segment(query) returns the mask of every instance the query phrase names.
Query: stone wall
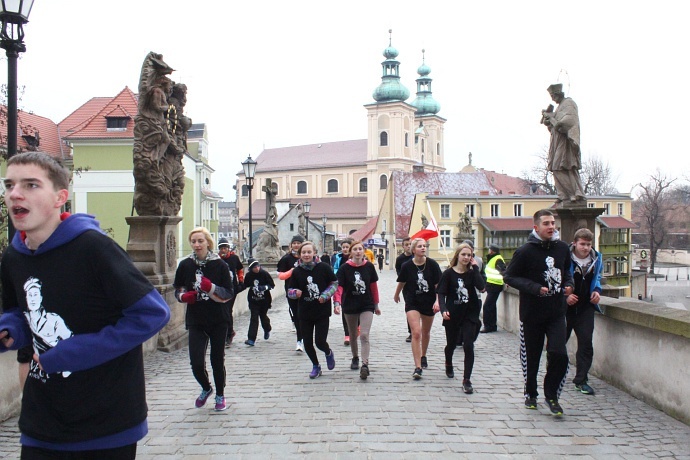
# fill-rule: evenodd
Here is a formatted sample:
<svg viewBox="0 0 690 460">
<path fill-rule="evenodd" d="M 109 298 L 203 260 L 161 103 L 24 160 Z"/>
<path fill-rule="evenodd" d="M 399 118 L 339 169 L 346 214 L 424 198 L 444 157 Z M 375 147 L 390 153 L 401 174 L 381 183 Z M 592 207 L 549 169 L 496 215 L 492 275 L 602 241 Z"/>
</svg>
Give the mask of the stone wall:
<svg viewBox="0 0 690 460">
<path fill-rule="evenodd" d="M 593 343 L 594 347 L 594 359 L 590 373 L 659 409 L 685 423 L 690 425 L 690 385 L 688 381 L 690 360 L 690 311 L 667 308 L 628 298 L 615 299 L 603 297 L 601 304 L 604 315 L 596 314 Z M 519 334 L 518 292 L 508 287 L 498 300 L 498 320 L 499 326 L 515 334 Z M 577 342 L 573 334 L 568 346 L 570 362 L 574 364 Z M 572 368 L 568 378 L 569 384 L 575 372 Z"/>
</svg>

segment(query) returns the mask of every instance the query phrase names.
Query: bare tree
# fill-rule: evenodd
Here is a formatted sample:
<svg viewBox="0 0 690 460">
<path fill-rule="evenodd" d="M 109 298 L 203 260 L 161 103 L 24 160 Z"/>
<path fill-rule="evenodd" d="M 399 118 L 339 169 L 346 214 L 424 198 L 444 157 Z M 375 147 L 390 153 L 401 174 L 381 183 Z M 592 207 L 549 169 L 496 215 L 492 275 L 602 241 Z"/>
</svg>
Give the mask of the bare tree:
<svg viewBox="0 0 690 460">
<path fill-rule="evenodd" d="M 674 205 L 670 195 L 671 186 L 676 180 L 668 177 L 658 170 L 650 176 L 648 182 L 644 184 L 637 184 L 640 191 L 637 204 L 642 223 L 643 230 L 646 230 L 649 236 L 651 268 L 651 273 L 654 273 L 658 250 L 662 245 L 667 237 L 668 233 L 668 215 L 673 209 Z"/>
<path fill-rule="evenodd" d="M 581 178 L 585 195 L 591 195 L 600 196 L 618 192 L 616 187 L 617 177 L 615 177 L 611 168 L 608 162 L 604 163 L 600 156 L 594 155 L 586 159 L 582 164 Z"/>
<path fill-rule="evenodd" d="M 528 170 L 523 170 L 521 174 L 521 178 L 532 186 L 534 191 L 537 191 L 533 188 L 539 189 L 544 193 L 551 195 L 556 195 L 556 190 L 551 172 L 547 169 L 548 159 L 548 151 L 546 147 L 543 147 L 541 152 L 534 155 L 537 159 L 536 163 Z"/>
</svg>

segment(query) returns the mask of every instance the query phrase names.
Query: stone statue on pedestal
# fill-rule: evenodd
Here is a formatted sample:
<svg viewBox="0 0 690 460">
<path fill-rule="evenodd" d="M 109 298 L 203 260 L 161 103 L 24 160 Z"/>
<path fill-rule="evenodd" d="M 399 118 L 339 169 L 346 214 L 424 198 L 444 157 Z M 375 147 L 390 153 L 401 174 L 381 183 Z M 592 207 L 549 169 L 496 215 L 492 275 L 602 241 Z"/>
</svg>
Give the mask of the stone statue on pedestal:
<svg viewBox="0 0 690 460">
<path fill-rule="evenodd" d="M 473 240 L 472 228 L 472 224 L 471 219 L 469 215 L 461 212 L 459 215 L 459 219 L 456 225 L 458 229 L 458 234 L 454 237 L 455 241 L 459 244 L 466 240 Z"/>
<path fill-rule="evenodd" d="M 586 199 L 584 194 L 580 176 L 581 164 L 580 135 L 580 128 L 577 105 L 572 99 L 566 97 L 563 91 L 562 84 L 552 84 L 547 89 L 552 99 L 558 106 L 554 112 L 553 105 L 542 111 L 542 118 L 541 123 L 545 125 L 551 134 L 547 165 L 547 169 L 552 172 L 558 195 L 557 203 L 562 207 L 581 207 L 586 206 Z"/>
<path fill-rule="evenodd" d="M 272 179 L 266 179 L 266 185 L 261 188 L 266 194 L 266 218 L 264 228 L 258 239 L 256 246 L 257 251 L 256 253 L 258 260 L 262 263 L 277 263 L 284 254 L 280 248 L 277 221 L 276 194 L 272 187 Z"/>
</svg>

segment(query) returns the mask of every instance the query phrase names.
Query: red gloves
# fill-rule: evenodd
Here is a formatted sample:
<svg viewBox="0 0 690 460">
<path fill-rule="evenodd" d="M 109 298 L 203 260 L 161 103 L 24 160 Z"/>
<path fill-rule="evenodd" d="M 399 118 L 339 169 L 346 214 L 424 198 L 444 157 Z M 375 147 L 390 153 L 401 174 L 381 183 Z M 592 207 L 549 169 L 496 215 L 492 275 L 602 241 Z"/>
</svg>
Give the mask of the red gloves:
<svg viewBox="0 0 690 460">
<path fill-rule="evenodd" d="M 194 291 L 190 291 L 182 294 L 180 297 L 181 302 L 189 304 L 192 304 L 196 302 L 196 292 Z"/>
<path fill-rule="evenodd" d="M 208 278 L 204 277 L 202 277 L 200 281 L 200 285 L 199 285 L 201 290 L 207 293 L 212 290 L 213 284 Z"/>
</svg>

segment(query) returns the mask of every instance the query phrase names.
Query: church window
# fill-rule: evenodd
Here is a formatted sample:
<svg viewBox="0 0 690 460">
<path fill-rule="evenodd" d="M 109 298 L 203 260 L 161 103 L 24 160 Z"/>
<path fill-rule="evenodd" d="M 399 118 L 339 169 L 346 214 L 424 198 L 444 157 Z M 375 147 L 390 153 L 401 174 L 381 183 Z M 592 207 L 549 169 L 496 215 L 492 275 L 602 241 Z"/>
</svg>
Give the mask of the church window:
<svg viewBox="0 0 690 460">
<path fill-rule="evenodd" d="M 307 194 L 307 182 L 302 180 L 297 182 L 297 194 Z"/>
<path fill-rule="evenodd" d="M 388 180 L 386 175 L 384 174 L 380 176 L 380 189 L 383 190 L 387 189 Z"/>
<path fill-rule="evenodd" d="M 436 151 L 437 155 L 440 155 L 441 151 L 441 147 L 440 143 L 437 143 L 436 147 Z"/>
<path fill-rule="evenodd" d="M 248 188 L 246 184 L 243 184 L 241 188 L 241 196 L 243 197 L 247 197 L 248 195 Z"/>
<path fill-rule="evenodd" d="M 382 131 L 380 134 L 380 146 L 387 146 L 388 144 L 388 135 L 386 131 Z"/>
<path fill-rule="evenodd" d="M 360 178 L 359 183 L 359 192 L 367 192 L 368 190 L 368 184 L 366 176 L 365 178 Z"/>
<path fill-rule="evenodd" d="M 327 183 L 327 192 L 330 193 L 338 193 L 338 181 L 335 179 L 330 179 Z"/>
<path fill-rule="evenodd" d="M 425 153 L 425 139 L 422 139 L 421 142 L 421 152 L 424 153 Z"/>
<path fill-rule="evenodd" d="M 404 139 L 405 145 L 405 147 L 408 147 L 409 145 L 409 133 L 405 133 Z"/>
</svg>

